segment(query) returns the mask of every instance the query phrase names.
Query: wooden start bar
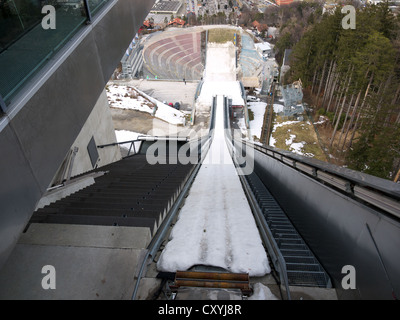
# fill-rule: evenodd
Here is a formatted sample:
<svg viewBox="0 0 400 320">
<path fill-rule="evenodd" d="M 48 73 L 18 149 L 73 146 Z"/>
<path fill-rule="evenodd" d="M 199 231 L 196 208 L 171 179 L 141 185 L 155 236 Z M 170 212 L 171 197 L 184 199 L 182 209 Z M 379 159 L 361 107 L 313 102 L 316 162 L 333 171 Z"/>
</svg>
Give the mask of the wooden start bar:
<svg viewBox="0 0 400 320">
<path fill-rule="evenodd" d="M 175 277 L 174 286 L 171 286 L 171 288 L 176 290 L 181 287 L 195 287 L 212 288 L 235 289 L 240 289 L 243 295 L 252 295 L 252 290 L 249 281 L 249 274 L 243 273 L 231 273 L 209 272 L 178 271 L 177 270 Z"/>
</svg>

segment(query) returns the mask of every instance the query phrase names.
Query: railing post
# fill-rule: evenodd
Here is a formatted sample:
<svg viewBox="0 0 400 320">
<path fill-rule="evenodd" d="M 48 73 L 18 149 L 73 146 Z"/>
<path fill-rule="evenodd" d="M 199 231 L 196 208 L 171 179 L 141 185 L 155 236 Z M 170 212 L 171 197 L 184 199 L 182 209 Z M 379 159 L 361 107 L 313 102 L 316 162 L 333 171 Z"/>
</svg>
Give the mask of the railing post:
<svg viewBox="0 0 400 320">
<path fill-rule="evenodd" d="M 88 0 L 83 0 L 84 4 L 85 12 L 86 12 L 87 22 L 85 23 L 90 24 L 91 24 L 92 20 L 90 9 L 88 2 Z"/>
<path fill-rule="evenodd" d="M 129 148 L 127 156 L 129 156 L 132 148 L 132 145 L 135 143 L 132 141 Z"/>
</svg>

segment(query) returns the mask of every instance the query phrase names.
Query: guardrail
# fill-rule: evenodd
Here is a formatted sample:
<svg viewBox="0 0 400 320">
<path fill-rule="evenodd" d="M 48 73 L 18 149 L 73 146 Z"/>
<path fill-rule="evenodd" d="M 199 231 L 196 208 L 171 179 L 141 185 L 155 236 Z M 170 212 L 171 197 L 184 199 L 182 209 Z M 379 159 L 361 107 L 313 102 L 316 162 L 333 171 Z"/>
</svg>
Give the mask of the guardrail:
<svg viewBox="0 0 400 320">
<path fill-rule="evenodd" d="M 288 152 L 270 147 L 258 145 L 242 139 L 241 142 L 289 166 L 326 185 L 328 185 L 354 199 L 373 206 L 397 219 L 400 219 L 400 185 L 393 182 L 341 167 L 292 154 Z"/>
<path fill-rule="evenodd" d="M 276 242 L 259 206 L 247 181 L 244 174 L 238 174 L 239 178 L 242 184 L 245 193 L 247 197 L 257 225 L 259 227 L 260 235 L 271 257 L 272 262 L 279 276 L 281 284 L 285 287 L 287 299 L 291 301 L 291 297 L 287 272 L 286 268 L 286 264 L 278 245 Z M 243 143 L 232 136 L 232 134 L 229 119 L 227 98 L 225 96 L 224 101 L 224 107 L 225 111 L 224 115 L 225 127 L 225 139 L 230 153 L 238 172 L 241 173 L 241 168 L 235 157 L 236 151 L 234 151 L 235 145 L 234 147 L 235 142 Z"/>
<path fill-rule="evenodd" d="M 128 151 L 127 155 L 122 158 L 124 158 L 140 153 L 140 149 L 143 142 L 146 141 L 169 141 L 174 140 L 172 141 L 188 142 L 193 141 L 186 137 L 179 137 L 157 136 L 144 136 L 146 135 L 141 136 L 139 135 L 136 140 L 131 140 L 120 142 L 118 142 L 102 145 L 97 146 L 97 148 L 105 148 L 105 147 L 128 145 L 127 149 Z M 136 145 L 139 144 L 139 146 Z"/>
</svg>

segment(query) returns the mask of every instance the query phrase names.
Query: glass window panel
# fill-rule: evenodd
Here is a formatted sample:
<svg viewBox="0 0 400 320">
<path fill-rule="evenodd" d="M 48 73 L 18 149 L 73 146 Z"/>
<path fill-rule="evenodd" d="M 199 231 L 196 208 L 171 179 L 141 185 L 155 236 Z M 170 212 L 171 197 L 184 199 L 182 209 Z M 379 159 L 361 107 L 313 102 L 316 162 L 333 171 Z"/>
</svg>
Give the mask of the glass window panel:
<svg viewBox="0 0 400 320">
<path fill-rule="evenodd" d="M 61 48 L 82 28 L 86 25 L 87 17 L 83 0 L 0 0 L 0 94 L 7 105 L 26 82 L 43 67 L 50 58 Z M 52 5 L 55 9 L 55 29 L 43 29 L 42 21 L 49 22 L 47 13 L 42 14 L 42 8 L 46 5 Z M 108 0 L 88 0 L 89 8 L 93 17 Z"/>
</svg>

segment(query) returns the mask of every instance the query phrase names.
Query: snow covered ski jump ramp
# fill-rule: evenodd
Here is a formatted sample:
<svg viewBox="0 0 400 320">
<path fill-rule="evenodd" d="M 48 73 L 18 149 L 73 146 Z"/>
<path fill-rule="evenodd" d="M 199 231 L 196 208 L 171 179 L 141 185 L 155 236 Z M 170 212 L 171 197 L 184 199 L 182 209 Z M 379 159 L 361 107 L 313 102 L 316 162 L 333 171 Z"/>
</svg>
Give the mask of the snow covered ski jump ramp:
<svg viewBox="0 0 400 320">
<path fill-rule="evenodd" d="M 178 270 L 187 270 L 196 265 L 202 265 L 219 267 L 231 272 L 240 273 L 247 273 L 252 276 L 261 276 L 270 272 L 267 255 L 264 248 L 250 207 L 243 189 L 236 169 L 225 141 L 225 112 L 224 95 L 232 97 L 240 96 L 240 87 L 236 85 L 235 50 L 234 44 L 229 42 L 225 44 L 209 44 L 207 51 L 207 60 L 203 87 L 198 100 L 209 107 L 216 96 L 213 139 L 207 154 L 193 183 L 175 226 L 171 231 L 170 240 L 161 254 L 158 264 L 158 269 L 162 271 L 176 272 Z"/>
<path fill-rule="evenodd" d="M 194 182 L 176 224 L 172 230 L 169 242 L 161 254 L 158 264 L 158 269 L 162 271 L 175 272 L 179 270 L 187 270 L 196 265 L 202 265 L 219 267 L 231 272 L 240 273 L 247 273 L 251 276 L 262 276 L 270 272 L 267 256 L 257 229 L 253 216 L 225 141 L 224 116 L 224 107 L 223 96 L 217 96 L 215 123 L 215 129 L 213 141 Z"/>
</svg>

